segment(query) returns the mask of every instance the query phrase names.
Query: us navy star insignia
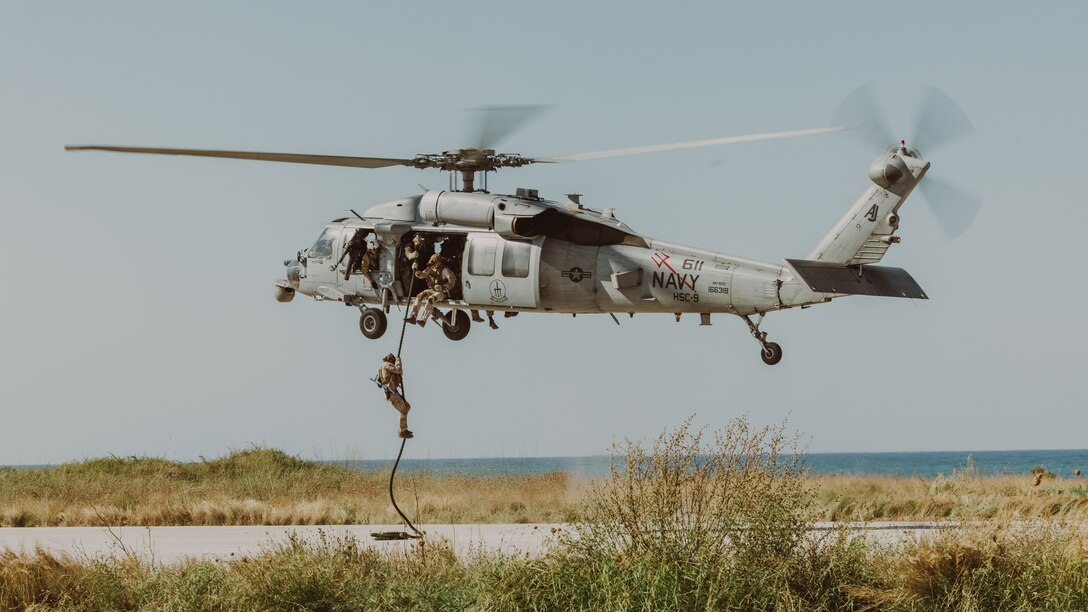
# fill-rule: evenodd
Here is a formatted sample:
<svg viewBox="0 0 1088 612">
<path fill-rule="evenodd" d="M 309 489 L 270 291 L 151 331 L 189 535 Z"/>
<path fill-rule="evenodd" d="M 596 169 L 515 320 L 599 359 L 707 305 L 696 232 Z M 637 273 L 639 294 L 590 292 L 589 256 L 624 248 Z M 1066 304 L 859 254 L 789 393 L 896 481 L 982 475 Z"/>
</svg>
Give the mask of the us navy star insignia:
<svg viewBox="0 0 1088 612">
<path fill-rule="evenodd" d="M 576 283 L 580 282 L 584 279 L 592 277 L 592 272 L 585 271 L 581 268 L 576 266 L 568 270 L 561 273 L 562 277 L 567 278 Z"/>
</svg>

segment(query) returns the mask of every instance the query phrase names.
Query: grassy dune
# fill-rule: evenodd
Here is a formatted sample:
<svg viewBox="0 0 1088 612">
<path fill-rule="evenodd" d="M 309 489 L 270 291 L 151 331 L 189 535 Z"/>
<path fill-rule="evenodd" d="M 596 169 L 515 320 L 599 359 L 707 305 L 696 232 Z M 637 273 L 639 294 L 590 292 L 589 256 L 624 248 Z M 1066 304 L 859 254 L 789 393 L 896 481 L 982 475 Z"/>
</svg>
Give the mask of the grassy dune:
<svg viewBox="0 0 1088 612">
<path fill-rule="evenodd" d="M 338 466 L 305 461 L 274 450 L 257 449 L 236 452 L 220 459 L 195 463 L 181 463 L 153 458 L 101 458 L 42 469 L 0 468 L 0 526 L 202 525 L 375 524 L 400 522 L 388 499 L 388 472 L 354 472 Z M 534 476 L 398 475 L 396 492 L 403 510 L 423 523 L 524 522 L 562 521 L 568 518 L 580 485 L 561 473 Z"/>
<path fill-rule="evenodd" d="M 396 553 L 381 554 L 350 538 L 293 539 L 270 545 L 263 553 L 223 563 L 195 560 L 166 566 L 134 557 L 76 557 L 0 552 L 0 609 L 71 610 L 710 610 L 911 610 L 1088 609 L 1088 535 L 1065 520 L 979 521 L 903 544 L 884 545 L 848 530 L 811 534 L 807 523 L 833 499 L 847 505 L 854 495 L 916 496 L 932 489 L 963 507 L 967 496 L 987 495 L 999 500 L 1026 498 L 1025 506 L 1005 504 L 1009 512 L 1047 510 L 1029 501 L 1058 494 L 1019 493 L 1019 481 L 993 483 L 957 475 L 957 482 L 883 484 L 863 479 L 811 482 L 781 428 L 752 429 L 741 420 L 710 435 L 684 427 L 660 437 L 648 451 L 635 443 L 621 450 L 621 468 L 573 493 L 562 479 L 547 477 L 537 483 L 545 499 L 580 497 L 572 526 L 545 555 L 535 558 L 478 553 L 458 560 L 444 542 L 409 543 Z M 105 469 L 96 461 L 57 469 L 78 471 L 92 463 L 95 487 L 121 483 L 101 474 L 127 470 L 133 482 L 121 493 L 92 488 L 71 494 L 126 495 L 169 489 L 204 499 L 210 493 L 273 498 L 286 491 L 299 495 L 328 491 L 339 480 L 374 484 L 375 475 L 346 475 L 264 450 L 195 466 L 185 466 L 137 461 L 120 461 Z M 527 494 L 531 483 L 517 478 L 507 491 L 498 479 L 488 494 L 501 507 L 514 494 Z M 249 461 L 280 466 L 279 474 L 234 471 Z M 849 498 L 828 494 L 828 483 L 836 484 Z M 68 477 L 42 473 L 38 484 Z M 899 501 L 870 505 L 883 513 Z M 440 495 L 443 480 L 425 481 Z M 945 508 L 937 503 L 916 508 Z"/>
<path fill-rule="evenodd" d="M 380 524 L 400 522 L 388 500 L 386 472 L 358 472 L 294 458 L 276 450 L 254 449 L 199 463 L 182 463 L 153 458 L 100 458 L 43 469 L 0 468 L 0 526 Z M 971 470 L 961 470 L 948 477 L 932 479 L 849 476 L 812 476 L 807 480 L 816 492 L 809 519 L 842 521 L 1060 518 L 1088 519 L 1088 482 L 1045 478 L 1039 487 L 1033 487 L 1031 476 L 984 478 Z M 397 499 L 406 513 L 418 523 L 564 522 L 572 520 L 594 482 L 558 473 L 533 476 L 489 476 L 403 474 L 397 477 Z"/>
</svg>

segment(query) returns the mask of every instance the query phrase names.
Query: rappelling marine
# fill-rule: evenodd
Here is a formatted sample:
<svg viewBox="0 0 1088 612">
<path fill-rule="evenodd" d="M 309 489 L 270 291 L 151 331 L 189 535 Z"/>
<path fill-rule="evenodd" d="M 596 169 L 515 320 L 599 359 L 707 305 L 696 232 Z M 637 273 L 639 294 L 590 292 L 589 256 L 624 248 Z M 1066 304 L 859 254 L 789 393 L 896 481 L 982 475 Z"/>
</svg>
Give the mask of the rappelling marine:
<svg viewBox="0 0 1088 612">
<path fill-rule="evenodd" d="M 386 399 L 400 414 L 398 436 L 402 438 L 411 438 L 415 435 L 407 428 L 407 416 L 411 406 L 404 397 L 403 390 L 403 370 L 400 358 L 391 353 L 384 356 L 382 365 L 378 371 L 375 380 L 379 386 L 383 388 Z"/>
</svg>

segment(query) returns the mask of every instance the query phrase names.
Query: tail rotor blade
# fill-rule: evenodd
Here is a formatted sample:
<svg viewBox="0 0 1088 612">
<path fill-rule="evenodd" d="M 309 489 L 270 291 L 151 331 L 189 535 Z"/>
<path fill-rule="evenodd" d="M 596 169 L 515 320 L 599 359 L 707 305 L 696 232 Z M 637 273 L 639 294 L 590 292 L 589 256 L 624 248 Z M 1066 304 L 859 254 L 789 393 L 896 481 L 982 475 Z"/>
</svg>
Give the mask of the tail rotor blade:
<svg viewBox="0 0 1088 612">
<path fill-rule="evenodd" d="M 493 149 L 501 141 L 518 129 L 545 111 L 549 107 L 538 105 L 522 105 L 520 106 L 501 106 L 485 107 L 478 109 L 478 119 L 476 129 L 476 137 L 474 141 L 478 149 Z"/>
<path fill-rule="evenodd" d="M 922 154 L 928 156 L 935 150 L 949 143 L 971 136 L 975 131 L 973 124 L 963 110 L 949 96 L 931 86 L 927 91 L 920 105 L 915 119 L 914 144 Z"/>
<path fill-rule="evenodd" d="M 875 96 L 873 87 L 871 83 L 865 83 L 856 89 L 844 99 L 837 110 L 832 121 L 833 125 L 846 126 L 852 128 L 861 140 L 876 150 L 883 150 L 897 142 L 881 112 Z"/>
<path fill-rule="evenodd" d="M 949 239 L 954 239 L 963 233 L 976 217 L 981 205 L 981 197 L 974 193 L 970 193 L 940 179 L 930 177 L 927 175 L 919 185 L 927 201 Z"/>
</svg>

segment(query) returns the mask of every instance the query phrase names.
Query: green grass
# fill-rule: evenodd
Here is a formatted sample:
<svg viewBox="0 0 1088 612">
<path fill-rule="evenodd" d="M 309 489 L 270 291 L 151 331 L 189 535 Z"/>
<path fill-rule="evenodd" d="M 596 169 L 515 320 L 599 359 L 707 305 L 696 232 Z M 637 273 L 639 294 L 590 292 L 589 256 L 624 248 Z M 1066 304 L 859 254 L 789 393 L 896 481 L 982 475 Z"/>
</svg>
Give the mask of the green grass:
<svg viewBox="0 0 1088 612">
<path fill-rule="evenodd" d="M 0 609 L 71 610 L 671 610 L 995 610 L 1028 609 L 1080 610 L 1088 608 L 1088 587 L 1083 535 L 1050 523 L 1027 532 L 986 526 L 974 530 L 945 532 L 931 540 L 889 547 L 841 532 L 801 541 L 785 555 L 752 559 L 741 555 L 676 557 L 667 548 L 614 552 L 561 545 L 540 558 L 476 554 L 459 561 L 443 543 L 411 544 L 403 552 L 380 554 L 350 538 L 293 539 L 270 547 L 260 554 L 224 563 L 194 560 L 172 565 L 157 565 L 133 559 L 56 557 L 43 552 L 24 555 L 0 553 Z"/>
</svg>

